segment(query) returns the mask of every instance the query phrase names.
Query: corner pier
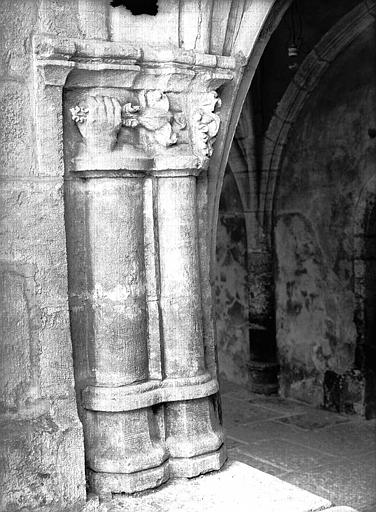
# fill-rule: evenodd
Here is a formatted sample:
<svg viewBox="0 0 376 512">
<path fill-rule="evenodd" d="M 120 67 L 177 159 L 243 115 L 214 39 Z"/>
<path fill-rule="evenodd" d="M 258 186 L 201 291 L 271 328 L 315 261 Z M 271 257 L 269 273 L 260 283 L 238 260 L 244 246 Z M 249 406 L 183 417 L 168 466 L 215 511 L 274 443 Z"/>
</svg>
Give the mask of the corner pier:
<svg viewBox="0 0 376 512">
<path fill-rule="evenodd" d="M 68 266 L 69 302 L 78 408 L 84 431 L 87 473 L 91 490 L 102 497 L 122 493 L 132 493 L 156 487 L 174 477 L 191 477 L 222 468 L 226 458 L 223 430 L 220 423 L 216 395 L 218 391 L 213 347 L 208 346 L 204 325 L 211 313 L 204 310 L 202 296 L 203 268 L 199 245 L 207 236 L 199 230 L 198 177 L 205 175 L 220 124 L 220 98 L 217 91 L 222 85 L 233 79 L 237 63 L 233 57 L 218 57 L 180 49 L 139 48 L 112 42 L 95 42 L 39 37 L 34 42 L 40 90 L 37 112 L 41 126 L 52 113 L 58 113 L 57 122 L 40 142 L 41 163 L 64 165 L 65 179 L 64 195 Z"/>
</svg>

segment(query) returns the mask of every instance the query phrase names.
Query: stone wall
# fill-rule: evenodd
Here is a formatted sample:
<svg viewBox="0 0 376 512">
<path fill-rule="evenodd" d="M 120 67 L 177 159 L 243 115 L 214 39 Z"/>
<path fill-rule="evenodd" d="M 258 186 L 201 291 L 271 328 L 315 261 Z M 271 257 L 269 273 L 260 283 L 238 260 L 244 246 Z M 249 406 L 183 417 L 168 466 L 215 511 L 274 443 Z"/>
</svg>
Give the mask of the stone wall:
<svg viewBox="0 0 376 512">
<path fill-rule="evenodd" d="M 281 368 L 281 393 L 317 405 L 330 401 L 330 383 L 340 378 L 349 394 L 342 398 L 344 409 L 361 409 L 362 387 L 355 369 L 355 352 L 358 334 L 354 319 L 355 312 L 354 275 L 353 269 L 354 245 L 353 229 L 357 203 L 362 190 L 374 173 L 376 155 L 375 140 L 371 135 L 376 124 L 374 78 L 375 72 L 374 27 L 371 27 L 340 55 L 323 78 L 292 129 L 281 172 L 275 214 L 277 336 Z M 342 404 L 332 404 L 338 409 Z"/>
<path fill-rule="evenodd" d="M 53 168 L 41 170 L 38 160 L 35 115 L 35 86 L 32 47 L 32 36 L 43 24 L 43 8 L 32 0 L 14 2 L 3 0 L 0 5 L 0 170 L 1 215 L 0 268 L 1 292 L 0 317 L 1 340 L 0 349 L 0 507 L 1 511 L 18 510 L 25 507 L 42 511 L 59 509 L 63 503 L 66 508 L 85 502 L 85 485 L 82 428 L 77 415 L 74 386 L 67 295 L 67 279 L 62 174 L 56 173 Z M 70 23 L 70 16 L 66 16 L 66 24 Z"/>
</svg>

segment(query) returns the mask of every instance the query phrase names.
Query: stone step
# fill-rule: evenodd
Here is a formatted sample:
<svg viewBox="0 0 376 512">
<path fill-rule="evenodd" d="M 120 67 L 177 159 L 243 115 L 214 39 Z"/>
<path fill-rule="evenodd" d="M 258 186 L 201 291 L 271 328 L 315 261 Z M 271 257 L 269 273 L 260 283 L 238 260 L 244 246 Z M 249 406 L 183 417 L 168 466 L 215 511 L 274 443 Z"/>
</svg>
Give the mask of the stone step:
<svg viewBox="0 0 376 512">
<path fill-rule="evenodd" d="M 226 464 L 222 471 L 215 472 L 192 479 L 178 479 L 153 491 L 120 497 L 114 497 L 110 502 L 100 503 L 94 500 L 88 503 L 83 512 L 230 512 L 316 512 L 326 510 L 333 512 L 357 512 L 348 507 L 333 507 L 330 501 L 313 494 L 240 462 L 235 461 Z"/>
</svg>

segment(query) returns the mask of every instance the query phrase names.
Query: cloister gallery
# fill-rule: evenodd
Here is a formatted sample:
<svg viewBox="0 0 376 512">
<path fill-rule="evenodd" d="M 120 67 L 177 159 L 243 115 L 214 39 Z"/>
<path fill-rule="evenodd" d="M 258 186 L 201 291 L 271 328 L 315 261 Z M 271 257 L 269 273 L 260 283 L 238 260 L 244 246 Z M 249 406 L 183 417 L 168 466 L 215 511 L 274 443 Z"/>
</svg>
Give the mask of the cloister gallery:
<svg viewBox="0 0 376 512">
<path fill-rule="evenodd" d="M 1 114 L 1 342 L 0 351 L 2 474 L 0 509 L 7 512 L 81 510 L 89 492 L 104 497 L 150 490 L 170 480 L 220 470 L 226 461 L 226 442 L 221 419 L 221 380 L 237 383 L 258 394 L 274 394 L 345 414 L 358 414 L 365 421 L 376 417 L 376 215 L 375 0 L 159 0 L 156 14 L 134 14 L 123 5 L 113 6 L 106 0 L 2 0 L 0 4 Z"/>
</svg>

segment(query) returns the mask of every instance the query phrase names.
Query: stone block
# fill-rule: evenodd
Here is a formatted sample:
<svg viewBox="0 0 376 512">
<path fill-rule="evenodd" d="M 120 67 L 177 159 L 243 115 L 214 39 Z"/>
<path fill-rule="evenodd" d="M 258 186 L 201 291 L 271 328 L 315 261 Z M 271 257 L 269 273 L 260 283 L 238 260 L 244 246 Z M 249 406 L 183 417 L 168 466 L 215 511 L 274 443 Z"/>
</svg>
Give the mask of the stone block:
<svg viewBox="0 0 376 512">
<path fill-rule="evenodd" d="M 35 326 L 33 331 L 33 324 L 35 320 L 33 313 L 33 295 L 31 279 L 27 275 L 27 270 L 20 265 L 7 264 L 3 262 L 0 266 L 0 288 L 2 292 L 0 298 L 0 335 L 2 341 L 0 345 L 0 369 L 1 411 L 16 411 L 27 399 L 35 382 L 33 382 L 33 375 L 36 370 L 32 368 L 37 352 L 35 344 Z"/>
<path fill-rule="evenodd" d="M 63 37 L 79 37 L 82 35 L 80 29 L 78 4 L 77 0 L 66 0 L 62 1 L 58 0 L 42 0 L 39 12 L 39 29 L 41 33 L 45 33 Z"/>
<path fill-rule="evenodd" d="M 41 176 L 64 176 L 62 131 L 63 127 L 62 110 L 62 92 L 60 87 L 54 86 L 45 86 L 42 77 L 42 73 L 39 69 L 38 73 L 36 130 L 37 132 L 37 139 L 36 143 L 38 155 L 38 168 L 37 173 Z M 55 77 L 58 82 L 63 81 L 66 75 L 65 70 L 58 69 Z"/>
<path fill-rule="evenodd" d="M 179 15 L 179 46 L 186 49 L 195 49 L 209 54 L 210 25 L 209 22 L 212 5 L 213 5 L 212 0 L 206 0 L 202 2 L 197 2 L 194 0 L 185 0 L 181 3 Z M 208 20 L 204 22 L 203 20 Z"/>
<path fill-rule="evenodd" d="M 345 502 L 350 507 L 365 509 L 376 502 L 376 490 L 374 485 L 376 477 L 376 465 L 375 452 L 363 456 L 358 460 L 343 459 L 342 463 L 336 460 L 331 464 L 324 467 L 308 469 L 304 472 L 298 471 L 285 476 L 284 479 L 289 482 L 311 492 L 318 493 L 335 504 L 340 504 Z M 328 486 L 328 482 L 336 482 L 336 485 Z"/>
<path fill-rule="evenodd" d="M 132 15 L 131 11 L 121 6 L 114 8 L 110 6 L 109 15 L 110 32 L 112 41 L 132 41 L 133 44 L 142 43 L 150 44 L 150 34 L 153 34 L 153 41 L 158 41 L 158 46 L 167 46 L 172 44 L 177 47 L 179 45 L 178 40 L 179 18 L 179 4 L 165 0 L 159 0 L 158 5 L 158 13 L 156 16 L 150 15 L 144 15 L 138 16 Z"/>
<path fill-rule="evenodd" d="M 70 338 L 68 309 L 66 304 L 65 309 L 47 308 L 41 308 L 41 322 L 39 330 L 39 344 L 40 385 L 41 393 L 45 396 L 59 396 L 66 397 L 74 395 L 72 348 Z"/>
<path fill-rule="evenodd" d="M 9 80 L 0 82 L 0 162 L 1 174 L 6 176 L 23 175 L 31 174 L 33 170 L 35 157 L 32 143 L 33 137 L 33 113 L 31 103 L 31 99 L 28 88 L 23 82 Z"/>
<path fill-rule="evenodd" d="M 278 393 L 278 379 L 279 367 L 278 363 L 269 362 L 261 362 L 251 361 L 249 364 L 250 379 L 251 383 L 250 387 L 253 392 L 269 395 Z M 263 335 L 258 341 L 261 340 L 270 344 L 269 338 L 270 334 L 265 339 Z M 253 330 L 250 334 L 252 341 L 252 334 L 254 338 L 255 332 L 264 332 L 260 330 Z M 268 354 L 268 349 L 265 353 L 271 357 L 275 357 L 275 354 Z"/>
<path fill-rule="evenodd" d="M 81 425 L 74 425 L 62 430 L 49 414 L 31 420 L 2 420 L 0 424 L 1 433 L 0 438 L 1 447 L 0 452 L 0 476 L 1 486 L 0 509 L 8 511 L 25 509 L 30 510 L 53 510 L 74 505 L 83 505 L 86 496 L 83 458 Z"/>
<path fill-rule="evenodd" d="M 23 80 L 28 76 L 32 64 L 31 51 L 31 35 L 37 23 L 38 4 L 32 0 L 3 0 L 0 4 L 0 73 L 2 77 L 6 76 Z"/>
<path fill-rule="evenodd" d="M 109 37 L 107 26 L 107 18 L 109 6 L 104 2 L 96 0 L 78 0 L 80 29 L 83 37 L 93 39 L 100 39 L 107 40 Z"/>
<path fill-rule="evenodd" d="M 62 307 L 67 304 L 67 288 L 64 213 L 62 190 L 62 182 L 50 180 L 33 181 L 19 180 L 3 182 L 0 191 L 0 196 L 2 205 L 0 259 L 33 265 L 33 277 L 36 297 L 40 307 Z"/>
</svg>

